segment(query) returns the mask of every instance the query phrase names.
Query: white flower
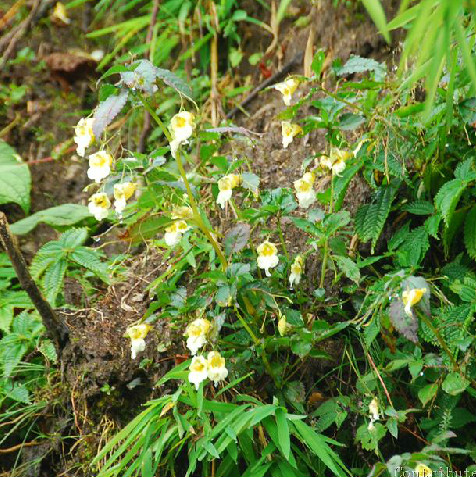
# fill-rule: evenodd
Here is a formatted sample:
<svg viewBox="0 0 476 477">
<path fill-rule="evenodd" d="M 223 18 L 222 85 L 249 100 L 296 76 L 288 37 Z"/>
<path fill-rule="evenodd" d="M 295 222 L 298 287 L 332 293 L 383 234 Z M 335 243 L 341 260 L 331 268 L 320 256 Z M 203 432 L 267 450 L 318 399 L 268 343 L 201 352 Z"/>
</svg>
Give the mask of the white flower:
<svg viewBox="0 0 476 477">
<path fill-rule="evenodd" d="M 141 325 L 130 326 L 126 331 L 125 336 L 131 339 L 131 351 L 132 359 L 135 359 L 138 353 L 145 350 L 146 347 L 145 338 L 150 330 L 151 326 L 147 324 L 139 324 Z"/>
<path fill-rule="evenodd" d="M 98 183 L 103 179 L 107 177 L 110 173 L 113 160 L 111 155 L 105 151 L 100 151 L 96 153 L 89 156 L 89 168 L 87 174 L 90 179 L 94 180 Z"/>
<path fill-rule="evenodd" d="M 77 145 L 77 152 L 81 157 L 85 157 L 85 150 L 94 142 L 95 138 L 92 128 L 94 122 L 94 118 L 83 118 L 82 117 L 75 128 L 75 132 L 74 141 Z"/>
<path fill-rule="evenodd" d="M 188 337 L 187 342 L 187 346 L 190 350 L 193 355 L 195 355 L 199 349 L 203 347 L 206 344 L 209 332 L 211 331 L 211 325 L 210 321 L 204 318 L 198 318 L 191 323 L 190 323 L 186 329 L 184 334 Z"/>
<path fill-rule="evenodd" d="M 208 366 L 208 372 L 207 374 L 209 379 L 214 382 L 215 386 L 216 386 L 218 382 L 224 380 L 228 375 L 228 370 L 225 366 L 225 359 L 221 356 L 219 352 L 213 351 L 208 354 L 207 362 Z"/>
<path fill-rule="evenodd" d="M 218 180 L 218 184 L 219 192 L 217 198 L 217 202 L 223 210 L 232 196 L 232 190 L 236 187 L 240 185 L 242 179 L 240 175 L 230 174 L 225 176 Z"/>
<path fill-rule="evenodd" d="M 51 12 L 51 17 L 54 22 L 66 25 L 70 23 L 72 19 L 68 18 L 66 8 L 64 4 L 60 2 L 57 2 L 55 7 L 52 13 Z"/>
<path fill-rule="evenodd" d="M 258 267 L 265 270 L 266 276 L 271 276 L 269 269 L 277 266 L 279 262 L 279 258 L 277 254 L 277 250 L 276 246 L 268 241 L 266 241 L 258 246 L 257 250 L 258 256 L 257 261 Z"/>
<path fill-rule="evenodd" d="M 177 149 L 182 143 L 186 143 L 192 134 L 195 128 L 194 115 L 187 111 L 183 111 L 172 117 L 171 122 L 170 128 L 172 137 L 172 141 L 170 143 L 172 157 L 175 158 Z"/>
<path fill-rule="evenodd" d="M 407 290 L 402 293 L 402 300 L 405 307 L 405 313 L 409 316 L 413 316 L 411 308 L 418 303 L 419 303 L 423 296 L 427 291 L 425 287 L 420 289 L 413 289 Z"/>
<path fill-rule="evenodd" d="M 176 206 L 172 211 L 171 215 L 173 219 L 191 219 L 193 216 L 193 211 L 190 207 L 186 206 Z"/>
<path fill-rule="evenodd" d="M 279 316 L 278 323 L 278 331 L 280 335 L 280 336 L 284 336 L 287 332 L 289 328 L 292 328 L 288 324 L 284 315 L 280 312 L 278 312 Z"/>
<path fill-rule="evenodd" d="M 337 148 L 333 148 L 331 151 L 330 156 L 322 156 L 320 160 L 320 165 L 325 168 L 331 170 L 333 175 L 341 176 L 340 175 L 346 167 L 346 161 L 353 156 L 352 152 L 346 151 L 341 150 Z"/>
<path fill-rule="evenodd" d="M 110 201 L 106 193 L 95 193 L 90 197 L 89 202 L 88 208 L 90 213 L 96 218 L 96 220 L 100 221 L 108 216 L 108 210 L 111 205 Z"/>
<path fill-rule="evenodd" d="M 114 206 L 118 214 L 122 213 L 126 205 L 127 200 L 132 197 L 136 189 L 136 183 L 126 182 L 128 183 L 120 183 L 114 185 L 114 200 L 115 198 Z"/>
<path fill-rule="evenodd" d="M 370 403 L 368 408 L 371 421 L 372 422 L 379 420 L 379 414 L 378 399 L 374 397 Z"/>
<path fill-rule="evenodd" d="M 299 84 L 298 80 L 291 78 L 287 78 L 284 82 L 273 85 L 275 89 L 282 93 L 285 105 L 289 106 L 292 98 L 293 93 L 295 92 Z"/>
<path fill-rule="evenodd" d="M 295 284 L 299 284 L 301 280 L 301 276 L 303 271 L 304 264 L 303 262 L 303 258 L 299 255 L 298 255 L 291 266 L 291 272 L 289 277 L 290 287 L 292 288 Z"/>
<path fill-rule="evenodd" d="M 170 225 L 170 226 L 165 229 L 164 239 L 166 243 L 169 247 L 174 247 L 179 243 L 181 239 L 183 234 L 190 228 L 184 220 L 177 220 Z"/>
<path fill-rule="evenodd" d="M 314 173 L 306 173 L 302 178 L 295 181 L 294 184 L 298 201 L 301 208 L 307 208 L 314 203 L 316 199 L 315 192 L 313 188 L 314 180 Z"/>
<path fill-rule="evenodd" d="M 192 358 L 192 361 L 189 368 L 189 374 L 188 378 L 190 383 L 195 385 L 197 391 L 201 382 L 207 379 L 208 373 L 208 363 L 206 359 L 202 356 L 196 356 Z"/>
<path fill-rule="evenodd" d="M 287 148 L 290 143 L 292 143 L 294 137 L 302 132 L 302 128 L 300 126 L 287 121 L 283 121 L 282 124 L 282 140 L 283 148 Z"/>
</svg>

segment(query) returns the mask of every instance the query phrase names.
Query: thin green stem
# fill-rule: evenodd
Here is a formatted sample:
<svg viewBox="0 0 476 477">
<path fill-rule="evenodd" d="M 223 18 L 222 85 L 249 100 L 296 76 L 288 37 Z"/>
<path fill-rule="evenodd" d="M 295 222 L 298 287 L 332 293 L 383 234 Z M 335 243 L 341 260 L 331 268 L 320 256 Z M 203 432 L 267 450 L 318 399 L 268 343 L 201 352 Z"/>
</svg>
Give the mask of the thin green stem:
<svg viewBox="0 0 476 477">
<path fill-rule="evenodd" d="M 327 267 L 329 251 L 329 237 L 326 237 L 324 247 L 323 258 L 321 267 L 320 284 L 320 288 L 324 288 L 325 276 Z M 329 214 L 333 214 L 333 191 L 334 177 L 332 177 L 331 182 L 331 192 L 329 208 Z"/>
<path fill-rule="evenodd" d="M 192 210 L 194 220 L 210 242 L 214 249 L 221 263 L 223 270 L 226 270 L 228 264 L 225 256 L 224 255 L 215 239 L 203 220 L 196 202 L 185 171 L 179 149 L 176 153 L 176 157 L 177 166 L 185 186 Z M 173 139 L 165 125 L 143 97 L 139 96 L 142 103 L 151 116 L 161 129 L 170 143 Z"/>
<path fill-rule="evenodd" d="M 282 230 L 281 223 L 281 215 L 278 215 L 277 222 L 278 233 L 280 240 L 286 259 L 289 261 L 290 259 L 287 249 L 284 237 Z"/>
</svg>

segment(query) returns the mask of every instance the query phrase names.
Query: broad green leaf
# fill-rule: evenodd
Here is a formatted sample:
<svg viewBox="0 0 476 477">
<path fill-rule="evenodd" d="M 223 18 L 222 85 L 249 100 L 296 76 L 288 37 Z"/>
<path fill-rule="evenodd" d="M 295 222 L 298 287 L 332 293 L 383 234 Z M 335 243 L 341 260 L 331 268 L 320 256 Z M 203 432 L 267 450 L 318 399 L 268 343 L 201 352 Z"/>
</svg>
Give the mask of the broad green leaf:
<svg viewBox="0 0 476 477">
<path fill-rule="evenodd" d="M 124 107 L 128 99 L 128 91 L 124 90 L 117 95 L 110 96 L 104 101 L 99 104 L 95 110 L 93 118 L 94 118 L 92 129 L 95 136 L 98 140 L 107 126 L 111 123 Z"/>
<path fill-rule="evenodd" d="M 16 222 L 11 225 L 12 232 L 17 235 L 23 235 L 28 233 L 40 223 L 45 223 L 55 228 L 71 226 L 88 218 L 92 217 L 87 207 L 77 204 L 64 204 L 59 206 L 44 210 L 36 213 L 26 218 Z"/>
<path fill-rule="evenodd" d="M 464 229 L 464 241 L 468 254 L 472 259 L 476 260 L 476 206 L 474 206 L 466 216 L 465 220 Z"/>
<path fill-rule="evenodd" d="M 282 408 L 277 408 L 275 414 L 277 429 L 279 446 L 282 453 L 286 460 L 289 460 L 290 454 L 290 432 L 288 423 L 286 417 L 286 411 Z"/>
<path fill-rule="evenodd" d="M 248 243 L 250 236 L 251 229 L 249 224 L 245 223 L 238 223 L 231 229 L 226 233 L 224 241 L 225 252 L 228 257 L 233 253 L 236 253 L 242 250 Z"/>
<path fill-rule="evenodd" d="M 424 406 L 430 401 L 434 398 L 438 390 L 438 385 L 437 383 L 433 383 L 425 386 L 418 391 L 418 397 L 420 400 L 423 406 Z"/>
<path fill-rule="evenodd" d="M 442 385 L 442 389 L 447 393 L 454 396 L 463 393 L 470 383 L 463 375 L 458 372 L 452 372 L 447 375 Z"/>
<path fill-rule="evenodd" d="M 438 192 L 435 198 L 435 202 L 436 208 L 440 211 L 447 226 L 449 225 L 458 202 L 462 194 L 468 185 L 466 181 L 462 179 L 454 179 L 445 183 Z"/>
<path fill-rule="evenodd" d="M 22 162 L 21 158 L 16 154 L 15 150 L 8 145 L 5 141 L 0 140 L 0 204 L 15 203 L 21 206 L 25 213 L 28 213 L 30 206 L 31 177 L 28 165 Z"/>
<path fill-rule="evenodd" d="M 337 265 L 345 275 L 348 278 L 356 283 L 358 283 L 360 279 L 360 272 L 359 268 L 356 263 L 349 258 L 337 255 L 333 255 L 332 258 L 336 263 Z"/>
</svg>

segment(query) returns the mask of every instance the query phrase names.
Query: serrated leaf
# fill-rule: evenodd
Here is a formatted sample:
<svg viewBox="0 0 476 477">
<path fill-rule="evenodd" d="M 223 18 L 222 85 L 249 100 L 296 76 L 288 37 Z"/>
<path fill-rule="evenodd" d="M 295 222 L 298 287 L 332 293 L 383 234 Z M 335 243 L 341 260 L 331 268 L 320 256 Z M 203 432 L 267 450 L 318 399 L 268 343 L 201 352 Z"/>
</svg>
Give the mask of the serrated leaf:
<svg viewBox="0 0 476 477">
<path fill-rule="evenodd" d="M 87 228 L 72 228 L 63 233 L 60 238 L 57 242 L 68 252 L 84 244 L 90 234 Z"/>
<path fill-rule="evenodd" d="M 246 172 L 241 175 L 242 179 L 242 187 L 246 189 L 250 190 L 255 193 L 258 191 L 259 185 L 260 183 L 260 179 L 256 174 L 248 172 Z"/>
<path fill-rule="evenodd" d="M 363 58 L 359 56 L 353 56 L 353 54 L 347 62 L 346 62 L 344 66 L 338 69 L 337 74 L 338 76 L 351 75 L 349 74 L 361 73 L 369 71 L 374 71 L 377 77 L 382 78 L 382 80 L 385 75 L 386 67 L 382 64 L 373 59 L 367 58 Z"/>
<path fill-rule="evenodd" d="M 403 210 L 415 215 L 425 216 L 426 215 L 432 215 L 435 211 L 434 207 L 432 203 L 427 201 L 414 201 L 402 207 L 402 211 Z"/>
<path fill-rule="evenodd" d="M 81 266 L 91 271 L 105 282 L 109 282 L 108 269 L 107 265 L 100 260 L 97 254 L 94 250 L 84 247 L 80 247 L 72 252 L 70 256 L 71 259 Z"/>
<path fill-rule="evenodd" d="M 400 298 L 396 298 L 391 301 L 389 312 L 390 319 L 394 327 L 404 336 L 409 340 L 415 343 L 418 343 L 418 337 L 417 333 L 418 329 L 418 321 L 415 315 L 406 315 L 404 304 Z"/>
<path fill-rule="evenodd" d="M 99 140 L 104 130 L 114 119 L 124 107 L 128 98 L 128 91 L 124 90 L 118 95 L 110 96 L 104 101 L 99 104 L 94 113 L 94 120 L 92 128 L 95 137 Z"/>
<path fill-rule="evenodd" d="M 23 384 L 15 382 L 16 383 L 11 383 L 7 384 L 2 388 L 5 392 L 6 397 L 17 402 L 25 404 L 29 404 L 30 402 L 29 392 L 27 388 Z"/>
<path fill-rule="evenodd" d="M 250 237 L 251 228 L 249 224 L 245 223 L 240 223 L 236 225 L 226 233 L 224 242 L 225 250 L 226 255 L 231 255 L 232 253 L 236 253 L 243 249 L 247 244 Z"/>
<path fill-rule="evenodd" d="M 61 259 L 54 263 L 47 268 L 44 273 L 42 282 L 44 291 L 46 298 L 52 306 L 55 306 L 57 297 L 63 286 L 63 282 L 65 273 L 67 268 L 67 263 L 65 259 Z"/>
<path fill-rule="evenodd" d="M 468 387 L 470 383 L 464 376 L 457 372 L 450 372 L 446 377 L 442 384 L 442 389 L 447 393 L 453 396 L 460 394 Z"/>
<path fill-rule="evenodd" d="M 435 198 L 435 206 L 440 211 L 447 226 L 448 226 L 461 196 L 467 186 L 467 182 L 462 179 L 453 179 L 443 185 L 438 192 Z"/>
<path fill-rule="evenodd" d="M 350 258 L 337 255 L 333 255 L 333 259 L 345 275 L 348 278 L 356 283 L 360 282 L 360 272 L 359 268 L 356 263 L 351 260 Z"/>
<path fill-rule="evenodd" d="M 250 130 L 243 127 L 235 126 L 223 126 L 225 127 L 220 127 L 208 129 L 205 129 L 204 132 L 210 133 L 227 134 L 225 133 L 234 134 L 239 134 L 244 135 L 249 137 L 256 136 L 261 137 L 265 134 L 255 132 Z"/>
<path fill-rule="evenodd" d="M 190 86 L 186 83 L 179 77 L 169 70 L 160 68 L 156 68 L 157 78 L 161 79 L 163 82 L 174 89 L 180 94 L 184 96 L 193 101 L 192 90 Z"/>
<path fill-rule="evenodd" d="M 465 220 L 464 229 L 464 241 L 468 254 L 472 259 L 476 260 L 476 206 L 473 207 L 466 216 Z"/>
<path fill-rule="evenodd" d="M 62 205 L 41 211 L 40 211 L 26 218 L 11 224 L 10 228 L 13 233 L 17 235 L 23 235 L 28 233 L 40 223 L 45 223 L 53 227 L 65 227 L 73 225 L 88 218 L 92 217 L 87 207 L 77 204 L 64 204 Z"/>
<path fill-rule="evenodd" d="M 57 355 L 55 347 L 53 343 L 49 340 L 43 340 L 40 345 L 38 349 L 50 362 L 55 363 L 57 362 Z"/>
<path fill-rule="evenodd" d="M 425 406 L 428 402 L 432 400 L 436 394 L 438 390 L 438 384 L 436 383 L 432 383 L 425 386 L 418 391 L 418 397 L 420 400 L 423 406 Z"/>
<path fill-rule="evenodd" d="M 389 186 L 381 186 L 377 192 L 372 203 L 361 206 L 356 214 L 355 220 L 356 230 L 358 234 L 363 241 L 371 240 L 373 250 L 380 235 L 386 220 L 390 212 L 392 202 L 397 190 L 395 187 Z"/>
<path fill-rule="evenodd" d="M 28 165 L 22 162 L 20 157 L 16 154 L 15 150 L 8 145 L 5 141 L 0 140 L 0 204 L 13 203 L 20 205 L 24 212 L 28 213 L 30 206 L 31 176 Z"/>
</svg>

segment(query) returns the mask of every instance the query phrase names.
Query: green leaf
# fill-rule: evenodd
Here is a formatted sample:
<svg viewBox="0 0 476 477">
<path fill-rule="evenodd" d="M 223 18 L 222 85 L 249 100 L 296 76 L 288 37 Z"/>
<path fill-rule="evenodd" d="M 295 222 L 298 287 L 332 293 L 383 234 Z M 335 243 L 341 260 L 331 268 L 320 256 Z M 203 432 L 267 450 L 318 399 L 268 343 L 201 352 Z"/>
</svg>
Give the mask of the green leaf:
<svg viewBox="0 0 476 477">
<path fill-rule="evenodd" d="M 368 12 L 370 16 L 376 25 L 380 32 L 384 37 L 388 44 L 390 41 L 390 37 L 387 24 L 384 10 L 379 0 L 362 0 L 362 1 Z"/>
<path fill-rule="evenodd" d="M 340 76 L 349 75 L 357 73 L 361 73 L 369 71 L 374 71 L 379 78 L 384 76 L 386 69 L 385 65 L 377 62 L 376 60 L 368 58 L 363 58 L 359 56 L 351 55 L 350 59 L 345 63 L 345 65 L 337 70 L 337 75 Z"/>
<path fill-rule="evenodd" d="M 55 263 L 47 268 L 44 274 L 43 279 L 43 288 L 47 299 L 53 307 L 56 305 L 56 299 L 63 286 L 63 282 L 65 273 L 67 268 L 67 264 L 66 260 L 60 259 Z"/>
<path fill-rule="evenodd" d="M 360 280 L 360 272 L 359 268 L 356 263 L 349 258 L 337 255 L 333 255 L 332 258 L 345 275 L 348 278 L 358 284 Z"/>
<path fill-rule="evenodd" d="M 36 213 L 26 218 L 16 222 L 11 225 L 11 231 L 17 235 L 23 235 L 28 233 L 40 223 L 45 223 L 55 228 L 70 226 L 91 217 L 88 208 L 82 205 L 76 204 L 64 204 L 59 206 L 44 210 Z"/>
<path fill-rule="evenodd" d="M 461 196 L 467 186 L 467 182 L 462 179 L 454 179 L 445 183 L 438 192 L 435 198 L 435 206 L 440 211 L 447 226 L 448 226 Z"/>
<path fill-rule="evenodd" d="M 406 211 L 412 214 L 421 216 L 430 215 L 434 214 L 435 210 L 433 204 L 427 201 L 415 201 L 410 203 L 403 206 L 402 210 Z"/>
<path fill-rule="evenodd" d="M 470 382 L 461 374 L 457 372 L 450 372 L 446 377 L 442 385 L 442 389 L 447 393 L 451 395 L 455 396 L 462 393 L 469 386 Z"/>
<path fill-rule="evenodd" d="M 259 177 L 255 174 L 248 172 L 246 172 L 241 175 L 242 179 L 242 187 L 255 193 L 257 192 L 259 187 L 260 181 Z"/>
<path fill-rule="evenodd" d="M 438 390 L 438 384 L 436 383 L 432 383 L 425 386 L 418 391 L 418 397 L 420 400 L 423 406 L 424 406 L 434 398 Z"/>
<path fill-rule="evenodd" d="M 357 212 L 355 219 L 356 230 L 358 234 L 363 241 L 372 240 L 372 250 L 373 250 L 382 230 L 386 220 L 390 212 L 392 201 L 398 188 L 388 185 L 386 186 L 381 186 L 377 192 L 372 203 L 361 206 Z"/>
<path fill-rule="evenodd" d="M 470 210 L 465 219 L 464 230 L 464 241 L 468 254 L 472 259 L 476 260 L 476 206 L 472 206 L 474 207 Z"/>
<path fill-rule="evenodd" d="M 8 145 L 5 141 L 0 140 L 0 204 L 13 203 L 20 205 L 24 212 L 28 213 L 30 206 L 31 177 L 28 165 L 22 162 L 20 157 L 16 154 L 15 150 Z"/>
<path fill-rule="evenodd" d="M 80 247 L 72 252 L 70 256 L 71 260 L 72 260 L 83 267 L 93 272 L 97 276 L 107 283 L 109 282 L 108 268 L 106 264 L 101 261 L 97 253 L 93 249 L 89 249 L 85 247 Z"/>
<path fill-rule="evenodd" d="M 156 68 L 156 72 L 157 78 L 161 79 L 164 83 L 171 87 L 175 90 L 180 94 L 184 96 L 193 101 L 193 95 L 191 87 L 186 83 L 179 77 L 169 70 L 160 68 Z"/>
<path fill-rule="evenodd" d="M 275 413 L 276 423 L 277 425 L 279 446 L 282 453 L 286 460 L 289 460 L 290 454 L 290 435 L 289 426 L 286 417 L 286 413 L 284 409 L 278 408 Z"/>
</svg>

